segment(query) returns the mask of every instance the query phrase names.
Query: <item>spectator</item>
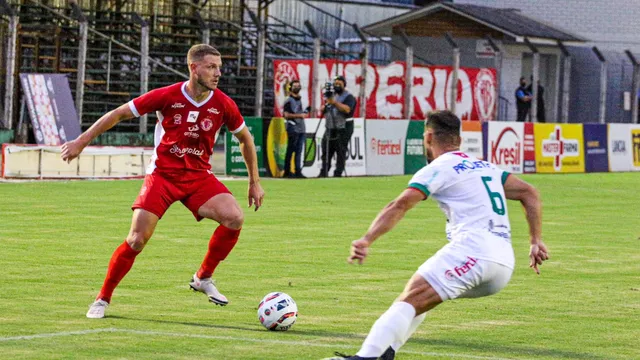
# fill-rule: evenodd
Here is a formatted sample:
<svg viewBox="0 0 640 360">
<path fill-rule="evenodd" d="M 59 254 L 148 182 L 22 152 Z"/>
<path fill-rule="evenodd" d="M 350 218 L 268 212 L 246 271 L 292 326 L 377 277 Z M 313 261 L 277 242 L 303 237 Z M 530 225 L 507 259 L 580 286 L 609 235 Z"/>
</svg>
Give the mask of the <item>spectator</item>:
<svg viewBox="0 0 640 360">
<path fill-rule="evenodd" d="M 538 84 L 536 96 L 537 98 L 537 122 L 544 123 L 546 122 L 546 115 L 544 99 L 544 87 L 541 85 L 539 79 L 537 83 Z M 527 87 L 528 94 L 533 94 L 532 88 L 533 76 L 531 79 L 532 83 Z"/>
<path fill-rule="evenodd" d="M 284 108 L 284 116 L 286 120 L 286 128 L 288 139 L 284 168 L 284 177 L 290 178 L 294 177 L 301 178 L 305 178 L 302 174 L 302 165 L 305 146 L 305 133 L 306 129 L 304 119 L 308 111 L 304 111 L 299 93 L 301 90 L 301 84 L 299 80 L 292 80 L 290 86 L 290 91 L 289 98 L 285 101 Z M 291 159 L 295 152 L 295 160 L 294 173 L 291 172 Z"/>
<path fill-rule="evenodd" d="M 319 177 L 327 177 L 331 164 L 334 153 L 337 156 L 334 177 L 340 177 L 345 169 L 347 150 L 347 146 L 353 131 L 353 121 L 346 120 L 352 118 L 356 104 L 356 98 L 346 90 L 346 79 L 342 76 L 337 76 L 334 80 L 332 89 L 326 86 L 324 91 L 325 102 L 322 111 L 326 120 L 326 130 L 322 140 L 322 169 Z"/>
<path fill-rule="evenodd" d="M 517 88 L 515 93 L 517 110 L 517 122 L 525 122 L 530 110 L 532 97 L 527 86 L 525 78 L 521 76 L 520 81 L 520 86 Z"/>
</svg>

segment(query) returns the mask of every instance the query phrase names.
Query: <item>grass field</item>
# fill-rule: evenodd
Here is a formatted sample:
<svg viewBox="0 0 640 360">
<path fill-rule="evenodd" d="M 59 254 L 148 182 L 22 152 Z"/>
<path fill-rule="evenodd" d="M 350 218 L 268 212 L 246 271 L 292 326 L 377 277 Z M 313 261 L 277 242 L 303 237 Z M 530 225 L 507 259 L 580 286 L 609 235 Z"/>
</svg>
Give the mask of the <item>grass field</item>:
<svg viewBox="0 0 640 360">
<path fill-rule="evenodd" d="M 189 292 L 187 282 L 199 265 L 215 224 L 208 220 L 197 224 L 183 206 L 175 203 L 158 226 L 156 233 L 116 291 L 106 319 L 86 320 L 85 313 L 102 282 L 111 253 L 123 240 L 129 228 L 130 206 L 138 192 L 141 181 L 101 181 L 0 183 L 0 359 L 320 359 L 338 351 L 355 354 L 373 322 L 391 303 L 417 267 L 444 244 L 444 217 L 432 200 L 420 205 L 392 232 L 376 243 L 365 266 L 346 265 L 349 243 L 363 233 L 377 212 L 404 188 L 409 177 L 382 177 L 310 180 L 263 180 L 267 196 L 265 206 L 259 212 L 248 211 L 239 244 L 215 274 L 220 288 L 231 304 L 223 308 L 209 304 L 203 294 Z M 545 175 L 526 176 L 542 193 L 544 204 L 544 236 L 552 256 L 538 277 L 527 265 L 527 226 L 517 203 L 509 202 L 517 264 L 511 283 L 501 293 L 488 298 L 447 302 L 434 310 L 396 359 L 640 359 L 640 173 Z M 270 291 L 287 291 L 298 303 L 300 315 L 293 329 L 284 333 L 265 331 L 255 316 L 259 300 Z M 246 181 L 228 181 L 227 185 L 245 207 Z"/>
</svg>

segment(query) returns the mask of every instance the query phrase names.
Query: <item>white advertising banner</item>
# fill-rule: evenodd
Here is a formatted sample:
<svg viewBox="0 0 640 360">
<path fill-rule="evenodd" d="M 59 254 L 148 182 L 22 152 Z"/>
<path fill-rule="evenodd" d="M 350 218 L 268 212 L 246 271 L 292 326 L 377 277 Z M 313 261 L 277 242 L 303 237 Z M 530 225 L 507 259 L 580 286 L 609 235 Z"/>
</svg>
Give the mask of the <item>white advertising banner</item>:
<svg viewBox="0 0 640 360">
<path fill-rule="evenodd" d="M 407 131 L 409 120 L 366 120 L 366 154 L 367 162 L 366 171 L 367 175 L 399 175 L 404 174 L 404 160 Z"/>
<path fill-rule="evenodd" d="M 524 143 L 524 123 L 510 122 L 488 122 L 487 147 L 487 160 L 495 164 L 505 171 L 518 174 L 523 173 L 524 153 L 523 145 Z"/>
<path fill-rule="evenodd" d="M 464 129 L 461 133 L 462 140 L 461 147 L 461 151 L 473 156 L 477 157 L 479 159 L 483 159 L 483 152 L 482 131 L 464 131 Z"/>
<path fill-rule="evenodd" d="M 631 125 L 627 124 L 608 124 L 608 144 L 609 170 L 612 172 L 631 171 L 633 167 L 633 160 L 632 153 L 633 149 L 631 131 Z"/>
<path fill-rule="evenodd" d="M 307 132 L 307 151 L 315 151 L 315 156 L 312 158 L 309 153 L 305 157 L 304 166 L 301 173 L 306 177 L 318 177 L 322 168 L 322 148 L 321 150 L 322 138 L 325 133 L 325 119 L 305 119 L 305 123 Z M 345 174 L 342 176 L 362 176 L 366 175 L 365 127 L 365 122 L 363 118 L 354 118 L 354 132 L 350 140 L 348 147 L 348 154 L 345 166 Z M 329 172 L 329 176 L 331 176 L 335 168 L 336 158 L 334 154 Z M 317 129 L 315 136 L 313 132 Z"/>
</svg>

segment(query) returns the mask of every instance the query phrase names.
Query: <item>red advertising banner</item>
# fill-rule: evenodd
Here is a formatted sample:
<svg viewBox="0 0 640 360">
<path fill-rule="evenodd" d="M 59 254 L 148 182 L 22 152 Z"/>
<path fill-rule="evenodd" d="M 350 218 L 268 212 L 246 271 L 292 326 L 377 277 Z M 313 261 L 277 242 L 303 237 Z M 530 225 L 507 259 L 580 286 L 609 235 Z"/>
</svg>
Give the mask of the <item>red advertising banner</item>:
<svg viewBox="0 0 640 360">
<path fill-rule="evenodd" d="M 406 63 L 402 62 L 393 62 L 385 66 L 369 64 L 367 68 L 366 101 L 366 118 L 375 119 L 403 119 Z M 497 94 L 496 71 L 492 68 L 460 68 L 458 74 L 458 85 L 456 105 L 456 114 L 463 120 L 476 120 L 485 121 L 494 119 L 497 107 Z M 412 120 L 423 120 L 429 111 L 448 109 L 451 90 L 450 84 L 453 78 L 453 68 L 449 66 L 414 65 L 412 69 Z M 302 86 L 301 92 L 303 107 L 311 106 L 311 82 L 313 71 L 313 60 L 274 60 L 274 70 L 275 116 L 282 116 L 284 102 L 287 97 L 286 86 L 293 79 L 300 79 Z M 360 61 L 350 61 L 320 60 L 317 104 L 321 105 L 324 84 L 334 78 L 337 74 L 342 75 L 347 79 L 346 89 L 358 99 L 362 81 Z M 355 115 L 359 114 L 360 103 L 355 108 Z"/>
</svg>

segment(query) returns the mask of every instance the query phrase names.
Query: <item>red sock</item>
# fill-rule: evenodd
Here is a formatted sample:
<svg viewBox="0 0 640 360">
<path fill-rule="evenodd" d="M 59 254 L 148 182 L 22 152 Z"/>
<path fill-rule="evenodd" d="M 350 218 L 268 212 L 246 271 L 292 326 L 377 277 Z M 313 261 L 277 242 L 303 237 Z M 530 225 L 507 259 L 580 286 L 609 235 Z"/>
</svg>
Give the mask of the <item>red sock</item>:
<svg viewBox="0 0 640 360">
<path fill-rule="evenodd" d="M 119 283 L 130 270 L 134 262 L 135 258 L 140 252 L 132 249 L 126 241 L 125 241 L 115 250 L 110 261 L 108 269 L 103 286 L 96 299 L 101 299 L 110 303 L 113 292 L 116 287 Z"/>
<path fill-rule="evenodd" d="M 236 230 L 228 228 L 222 225 L 219 225 L 211 237 L 208 250 L 201 267 L 196 274 L 198 278 L 203 279 L 211 277 L 215 269 L 220 262 L 225 259 L 234 247 L 238 240 L 240 232 L 240 229 Z"/>
</svg>

